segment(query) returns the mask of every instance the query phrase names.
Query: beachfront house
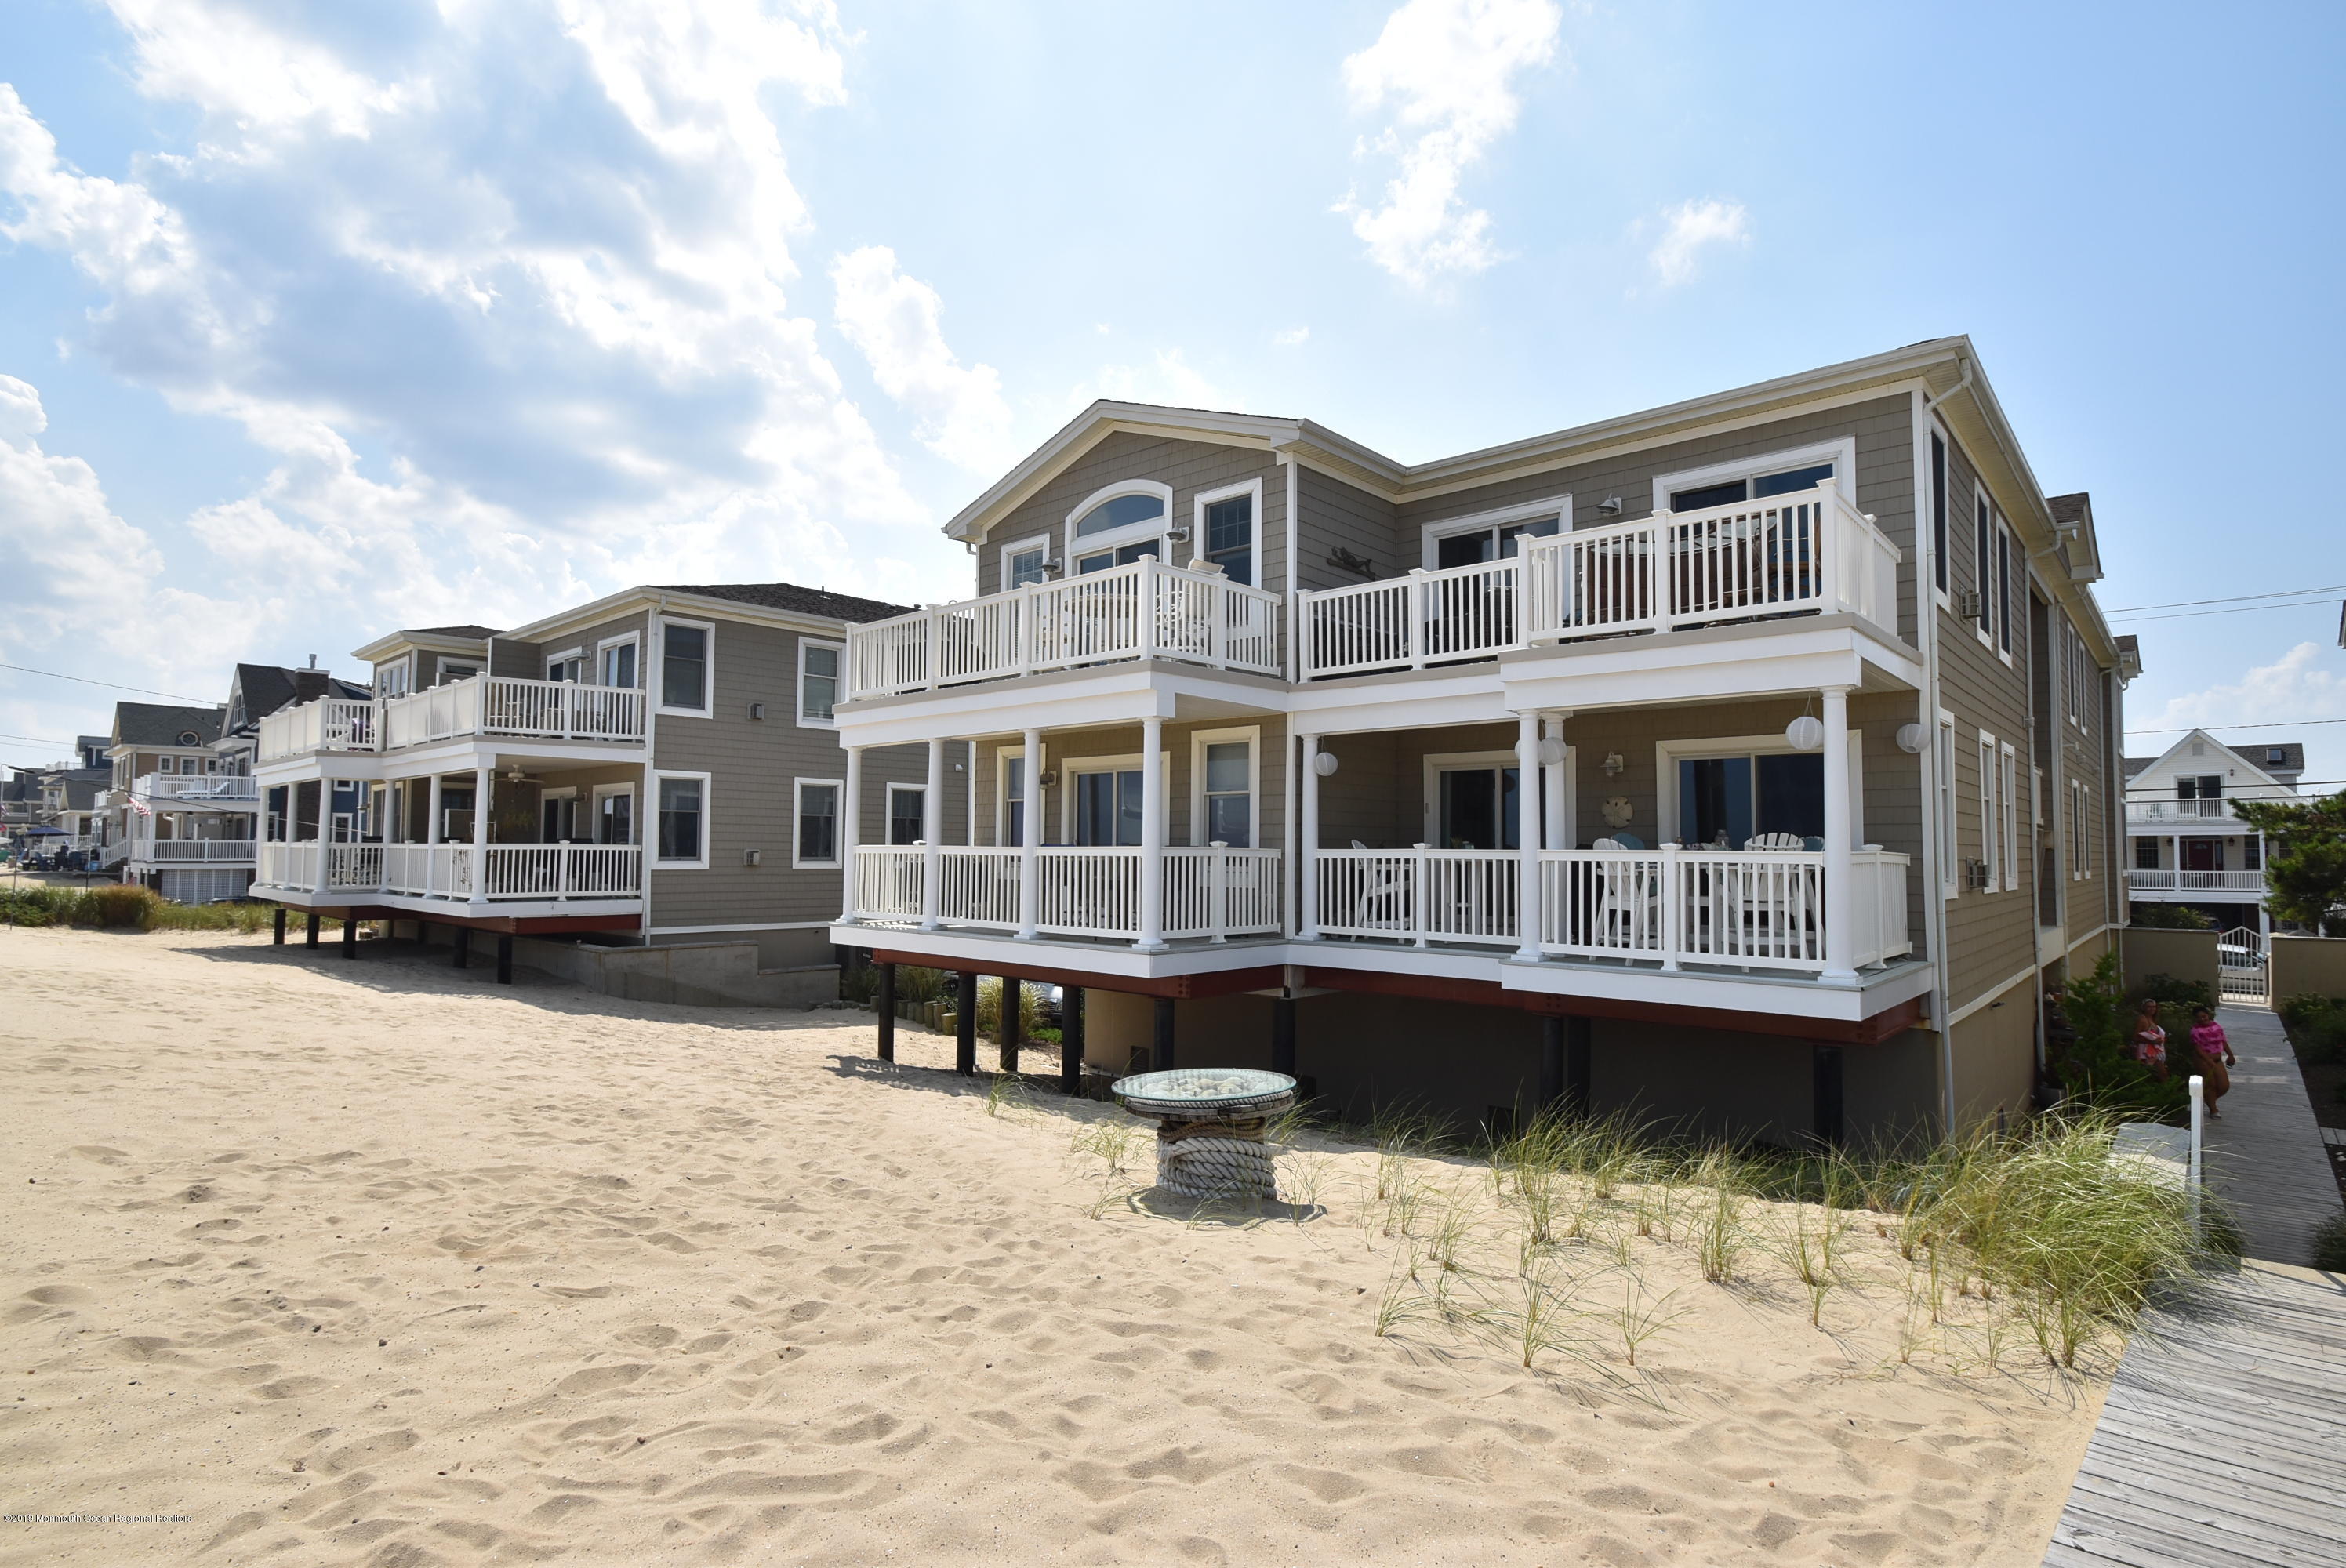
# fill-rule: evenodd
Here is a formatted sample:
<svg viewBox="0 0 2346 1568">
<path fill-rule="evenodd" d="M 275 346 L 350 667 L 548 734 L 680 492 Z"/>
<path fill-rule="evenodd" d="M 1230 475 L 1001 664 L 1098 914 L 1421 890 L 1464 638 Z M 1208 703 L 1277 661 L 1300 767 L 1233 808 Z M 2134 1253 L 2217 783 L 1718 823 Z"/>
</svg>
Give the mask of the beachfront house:
<svg viewBox="0 0 2346 1568">
<path fill-rule="evenodd" d="M 202 902 L 241 896 L 254 864 L 250 792 L 237 797 L 232 780 L 222 779 L 217 749 L 226 708 L 118 702 L 106 755 L 112 773 L 98 800 L 104 828 L 98 866 L 180 902 Z"/>
<path fill-rule="evenodd" d="M 2305 764 L 2302 743 L 2275 740 L 2223 740 L 2195 728 L 2157 757 L 2125 759 L 2127 852 L 2126 881 L 2128 899 L 2137 905 L 2180 904 L 2208 916 L 2219 932 L 2247 932 L 2258 949 L 2272 926 L 2264 903 L 2267 892 L 2264 837 L 2233 811 L 2235 800 L 2294 799 Z"/>
<path fill-rule="evenodd" d="M 263 811 L 255 896 L 296 909 L 414 923 L 424 937 L 468 948 L 474 932 L 495 936 L 502 972 L 519 960 L 612 993 L 666 1001 L 802 1003 L 835 996 L 837 971 L 828 929 L 837 911 L 848 774 L 835 721 L 848 629 L 906 608 L 788 583 L 634 587 L 506 631 L 470 625 L 396 631 L 355 650 L 373 671 L 366 691 L 300 701 L 259 720 L 253 766 Z M 903 748 L 865 769 L 863 820 L 916 825 L 933 809 L 960 829 L 969 791 L 965 757 L 933 779 L 920 748 Z"/>
<path fill-rule="evenodd" d="M 1085 1049 L 1096 1065 L 1253 1064 L 1290 1069 L 1337 1106 L 1409 1098 L 1474 1122 L 1561 1098 L 1780 1137 L 1973 1121 L 2026 1109 L 2036 1075 L 2039 986 L 2097 958 L 2124 918 L 2116 811 L 2120 686 L 2132 668 L 2093 601 L 2099 551 L 2088 497 L 2044 494 L 1967 340 L 1956 337 L 1423 463 L 1403 463 L 1308 420 L 1097 402 L 945 525 L 975 555 L 973 598 L 849 626 L 840 728 L 850 780 L 868 748 L 974 746 L 976 809 L 964 836 L 932 820 L 911 845 L 853 816 L 837 939 L 879 960 L 1047 983 L 1085 993 Z"/>
</svg>

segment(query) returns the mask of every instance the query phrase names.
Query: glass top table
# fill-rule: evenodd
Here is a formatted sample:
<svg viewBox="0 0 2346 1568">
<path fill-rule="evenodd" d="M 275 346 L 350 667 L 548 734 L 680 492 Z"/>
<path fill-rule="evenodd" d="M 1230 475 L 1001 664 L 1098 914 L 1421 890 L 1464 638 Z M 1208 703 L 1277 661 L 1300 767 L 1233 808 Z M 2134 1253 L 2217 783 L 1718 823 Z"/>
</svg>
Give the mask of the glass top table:
<svg viewBox="0 0 2346 1568">
<path fill-rule="evenodd" d="M 1261 1070 L 1237 1068 L 1179 1068 L 1124 1077 L 1111 1084 L 1111 1095 L 1127 1110 L 1142 1115 L 1190 1117 L 1199 1119 L 1263 1116 L 1285 1109 L 1292 1101 L 1298 1083 L 1290 1075 Z"/>
</svg>

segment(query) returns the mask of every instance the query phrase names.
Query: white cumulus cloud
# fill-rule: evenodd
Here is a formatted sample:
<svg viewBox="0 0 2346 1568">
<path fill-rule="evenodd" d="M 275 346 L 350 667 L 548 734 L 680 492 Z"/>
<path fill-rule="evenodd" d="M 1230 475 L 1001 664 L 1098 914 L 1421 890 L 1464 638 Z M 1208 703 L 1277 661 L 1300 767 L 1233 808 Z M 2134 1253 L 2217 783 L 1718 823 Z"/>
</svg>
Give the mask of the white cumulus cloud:
<svg viewBox="0 0 2346 1568">
<path fill-rule="evenodd" d="M 892 249 L 872 245 L 836 258 L 831 270 L 836 326 L 865 358 L 879 386 L 915 420 L 915 436 L 938 454 L 963 467 L 991 475 L 1015 459 L 1010 446 L 1011 414 L 996 371 L 985 364 L 963 365 L 947 344 L 942 328 L 943 302 L 933 287 L 901 271 Z"/>
<path fill-rule="evenodd" d="M 1661 214 L 1663 234 L 1647 257 L 1659 285 L 1666 288 L 1682 285 L 1696 277 L 1703 252 L 1716 247 L 1748 247 L 1750 238 L 1747 209 L 1740 203 L 1713 199 L 1688 200 L 1668 209 Z"/>
<path fill-rule="evenodd" d="M 1513 86 L 1519 75 L 1550 62 L 1556 51 L 1561 13 L 1552 0 L 1409 0 L 1389 15 L 1375 43 L 1343 61 L 1342 78 L 1352 104 L 1359 113 L 1389 112 L 1389 122 L 1364 148 L 1398 166 L 1375 201 L 1364 203 L 1349 194 L 1339 205 L 1374 262 L 1411 287 L 1428 288 L 1447 275 L 1481 271 L 1498 260 L 1488 212 L 1466 204 L 1459 191 L 1464 174 L 1515 123 L 1520 106 Z"/>
<path fill-rule="evenodd" d="M 2215 685 L 2168 699 L 2157 718 L 2140 721 L 2142 728 L 2159 730 L 2323 718 L 2346 718 L 2346 677 L 2338 651 L 2308 641 L 2296 646 L 2273 663 L 2251 667 L 2238 683 Z M 2162 749 L 2175 735 L 2155 737 Z"/>
</svg>

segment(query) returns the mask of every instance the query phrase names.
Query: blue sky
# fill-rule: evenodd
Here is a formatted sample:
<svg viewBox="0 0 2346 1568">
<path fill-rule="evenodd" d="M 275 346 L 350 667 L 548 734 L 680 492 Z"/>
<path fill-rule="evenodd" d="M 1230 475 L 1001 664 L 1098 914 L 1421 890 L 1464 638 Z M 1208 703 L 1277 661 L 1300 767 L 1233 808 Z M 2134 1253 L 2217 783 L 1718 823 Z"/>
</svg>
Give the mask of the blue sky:
<svg viewBox="0 0 2346 1568">
<path fill-rule="evenodd" d="M 218 699 L 234 659 L 333 663 L 381 629 L 461 619 L 506 625 L 630 583 L 785 578 L 910 602 L 963 592 L 968 560 L 934 526 L 1095 395 L 1306 414 L 1409 462 L 1960 331 L 1971 334 L 2045 487 L 2094 493 L 2113 608 L 2346 583 L 2342 531 L 2294 484 L 2261 495 L 2252 476 L 2335 443 L 2342 9 L 2336 6 L 1567 6 L 1539 0 L 1115 6 L 447 0 L 303 5 L 287 0 L 15 0 L 0 15 L 0 661 Z M 2346 717 L 2338 595 L 2291 610 L 2134 620 L 2149 669 L 2127 697 L 2136 726 Z M 114 693 L 0 669 L 0 760 L 46 760 L 54 738 L 102 728 Z M 2345 725 L 2306 728 L 2313 779 L 2346 779 Z"/>
</svg>

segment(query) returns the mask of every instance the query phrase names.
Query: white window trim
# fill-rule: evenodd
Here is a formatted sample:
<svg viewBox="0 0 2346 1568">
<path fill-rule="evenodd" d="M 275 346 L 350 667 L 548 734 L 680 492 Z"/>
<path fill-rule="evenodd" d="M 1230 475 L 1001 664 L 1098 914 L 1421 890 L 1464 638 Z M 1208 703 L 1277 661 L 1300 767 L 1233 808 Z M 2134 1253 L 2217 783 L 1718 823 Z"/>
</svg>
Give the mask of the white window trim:
<svg viewBox="0 0 2346 1568">
<path fill-rule="evenodd" d="M 375 665 L 373 689 L 378 697 L 403 696 L 414 690 L 414 656 L 412 651 L 397 659 Z M 395 692 L 386 692 L 382 689 L 382 676 L 386 670 L 397 670 L 401 677 L 400 689 Z"/>
<path fill-rule="evenodd" d="M 1090 555 L 1154 537 L 1160 540 L 1174 526 L 1174 493 L 1172 487 L 1158 481 L 1134 479 L 1114 483 L 1092 493 L 1066 514 L 1063 525 L 1065 572 L 1073 575 L 1078 554 Z M 1114 530 L 1087 536 L 1078 546 L 1075 526 L 1082 517 L 1107 502 L 1129 494 L 1146 494 L 1157 497 L 1163 504 L 1162 520 L 1128 524 Z M 1159 560 L 1170 559 L 1160 550 Z"/>
<path fill-rule="evenodd" d="M 2012 743 L 2001 743 L 1999 748 L 1999 789 L 2002 809 L 2001 830 L 2003 834 L 2001 871 L 2004 891 L 2020 891 L 2019 860 L 2018 776 L 2017 750 Z"/>
<path fill-rule="evenodd" d="M 1253 560 L 1257 587 L 1262 574 L 1263 506 L 1261 477 L 1197 493 L 1193 497 L 1188 565 L 1203 565 L 1208 554 L 1207 510 L 1209 505 L 1244 495 L 1250 497 L 1249 551 Z"/>
<path fill-rule="evenodd" d="M 1433 570 L 1437 566 L 1439 541 L 1448 537 L 1519 523 L 1531 523 L 1553 517 L 1559 521 L 1559 533 L 1571 533 L 1573 526 L 1573 494 L 1564 494 L 1471 514 L 1423 524 L 1421 531 L 1421 557 L 1423 567 Z"/>
<path fill-rule="evenodd" d="M 574 659 L 581 661 L 583 681 L 590 667 L 584 646 L 577 646 L 560 653 L 546 656 L 542 662 L 544 678 L 550 680 L 555 678 L 552 672 L 555 666 Z"/>
<path fill-rule="evenodd" d="M 883 804 L 883 815 L 880 824 L 881 831 L 880 843 L 892 844 L 893 840 L 888 837 L 895 814 L 893 802 L 899 792 L 925 795 L 926 787 L 924 782 L 889 781 L 886 785 Z"/>
<path fill-rule="evenodd" d="M 797 778 L 793 779 L 790 827 L 790 863 L 794 869 L 840 869 L 843 863 L 836 851 L 842 845 L 844 834 L 845 787 L 843 779 Z M 829 859 L 811 860 L 801 858 L 801 825 L 804 817 L 803 796 L 809 787 L 829 788 L 834 791 L 834 854 Z"/>
<path fill-rule="evenodd" d="M 826 647 L 834 650 L 838 656 L 834 676 L 834 708 L 845 697 L 847 679 L 847 664 L 844 641 L 802 636 L 799 640 L 796 686 L 793 693 L 794 722 L 798 727 L 836 730 L 837 719 L 806 717 L 804 700 L 807 674 L 807 651 L 812 647 Z"/>
<path fill-rule="evenodd" d="M 1651 508 L 1657 513 L 1668 510 L 1670 494 L 1676 490 L 1704 487 L 1825 461 L 1833 463 L 1835 486 L 1851 504 L 1855 504 L 1856 446 L 1854 436 L 1728 461 L 1695 469 L 1657 474 L 1652 481 Z"/>
<path fill-rule="evenodd" d="M 1677 789 L 1678 760 L 1719 756 L 1802 754 L 1780 732 L 1762 736 L 1674 738 L 1656 742 L 1658 813 L 1656 824 L 1657 842 L 1675 842 L 1680 816 Z M 1863 779 L 1863 729 L 1848 728 L 1852 847 L 1866 844 Z"/>
<path fill-rule="evenodd" d="M 637 686 L 631 689 L 641 689 L 646 672 L 641 647 L 642 635 L 634 631 L 622 635 L 598 640 L 595 647 L 595 671 L 598 684 L 608 684 L 601 680 L 606 654 L 612 648 L 631 644 L 637 647 L 636 669 Z"/>
<path fill-rule="evenodd" d="M 1249 799 L 1251 833 L 1258 848 L 1263 834 L 1260 777 L 1262 749 L 1259 725 L 1212 730 L 1199 730 L 1191 732 L 1190 769 L 1189 837 L 1193 847 L 1205 847 L 1206 748 L 1209 745 L 1244 742 L 1249 746 L 1247 794 Z"/>
<path fill-rule="evenodd" d="M 1941 774 L 1938 801 L 1940 820 L 1934 830 L 1939 834 L 1942 899 L 1958 898 L 1961 891 L 1958 779 L 1956 766 L 1956 721 L 1952 712 L 1943 708 L 1937 711 L 1936 743 L 1940 748 L 1935 759 Z"/>
<path fill-rule="evenodd" d="M 1940 609 L 1952 610 L 1954 576 L 1952 559 L 1956 531 L 1953 516 L 1936 519 L 1936 526 L 1943 528 L 1946 546 L 1943 555 L 1934 559 L 1931 590 Z M 1944 498 L 1950 511 L 1956 485 L 1953 457 L 1957 448 L 1947 428 L 1933 416 L 1925 423 L 1924 463 L 1929 463 L 1930 438 L 1935 436 L 1943 445 L 1945 456 L 1947 494 Z M 1927 468 L 1921 477 L 1924 494 L 1936 505 L 1941 499 L 1932 488 L 1932 479 Z M 1939 587 L 1937 578 L 1943 575 L 1947 586 Z M 1936 531 L 1932 535 L 1934 551 L 1938 541 Z"/>
<path fill-rule="evenodd" d="M 643 844 L 643 831 L 639 812 L 633 802 L 637 788 L 633 781 L 614 784 L 598 784 L 592 787 L 591 806 L 594 825 L 600 825 L 604 799 L 614 796 L 624 795 L 631 799 L 629 815 L 630 842 L 638 846 Z"/>
<path fill-rule="evenodd" d="M 482 674 L 483 661 L 474 659 L 442 657 L 435 662 L 435 686 L 453 685 L 459 681 L 474 677 Z M 464 671 L 461 675 L 450 673 L 456 670 Z"/>
<path fill-rule="evenodd" d="M 1023 759 L 1025 750 L 1022 744 L 998 747 L 995 751 L 993 840 L 995 847 L 1015 847 L 1007 837 L 1008 829 L 1007 764 L 1012 759 Z"/>
<path fill-rule="evenodd" d="M 1049 567 L 1054 565 L 1050 554 L 1051 539 L 1048 534 L 1038 534 L 1005 543 L 998 547 L 996 578 L 997 591 L 1008 592 L 1012 589 L 1010 560 L 1015 555 L 1037 549 L 1045 555 L 1046 581 L 1049 580 Z"/>
<path fill-rule="evenodd" d="M 655 701 L 654 712 L 658 715 L 707 718 L 714 718 L 714 690 L 716 683 L 716 623 L 678 617 L 658 616 L 653 623 L 654 662 L 661 667 L 647 672 L 650 683 L 646 689 Z M 669 707 L 665 702 L 665 631 L 671 626 L 702 630 L 706 634 L 703 682 L 703 706 L 699 708 Z M 644 661 L 639 656 L 638 666 L 641 672 Z"/>
<path fill-rule="evenodd" d="M 1425 755 L 1422 759 L 1422 824 L 1418 840 L 1438 850 L 1447 847 L 1438 840 L 1440 799 L 1439 779 L 1441 772 L 1452 770 L 1466 771 L 1517 766 L 1517 751 L 1511 749 Z M 1523 801 L 1524 783 L 1518 779 L 1519 838 L 1525 825 Z M 1535 822 L 1537 806 L 1530 812 Z"/>
<path fill-rule="evenodd" d="M 2093 877 L 2090 823 L 2090 793 L 2084 780 L 2073 779 L 2070 782 L 2071 804 L 2071 881 L 2090 881 Z"/>
<path fill-rule="evenodd" d="M 1983 891 L 1991 893 L 2002 891 L 1998 877 L 2001 863 L 1995 841 L 2001 820 L 1996 797 L 1999 771 L 1997 743 L 1992 733 L 1978 730 L 1976 747 L 1979 772 L 1977 791 L 1980 815 L 1980 859 L 1986 871 Z"/>
<path fill-rule="evenodd" d="M 2010 622 L 2015 608 L 2025 604 L 2027 596 L 2027 565 L 2015 550 L 2016 541 L 2007 519 L 1991 504 L 1992 536 L 2007 579 L 1996 603 L 1999 613 L 1995 650 L 2006 667 L 2015 667 L 2015 650 L 2021 645 Z"/>
<path fill-rule="evenodd" d="M 709 865 L 709 853 L 713 837 L 713 777 L 707 772 L 654 769 L 648 812 L 642 813 L 649 820 L 638 824 L 636 830 L 644 847 L 649 851 L 646 859 L 653 869 L 667 871 L 708 870 Z M 691 860 L 671 860 L 658 857 L 658 820 L 661 784 L 668 779 L 692 779 L 700 782 L 701 818 L 699 858 Z M 795 836 L 795 814 L 791 829 Z"/>
<path fill-rule="evenodd" d="M 1144 767 L 1144 753 L 1062 759 L 1056 769 L 1059 774 L 1062 813 L 1061 845 L 1076 844 L 1076 816 L 1078 792 L 1075 781 L 1077 774 L 1137 770 Z M 1166 842 L 1170 842 L 1170 809 L 1172 801 L 1171 750 L 1168 748 L 1158 755 L 1167 788 L 1162 790 L 1160 830 Z"/>
</svg>

